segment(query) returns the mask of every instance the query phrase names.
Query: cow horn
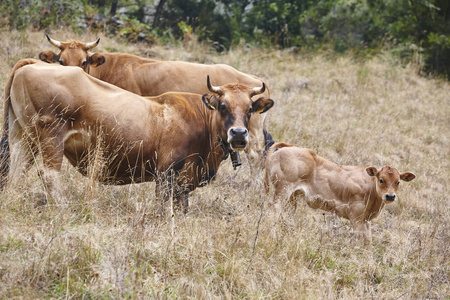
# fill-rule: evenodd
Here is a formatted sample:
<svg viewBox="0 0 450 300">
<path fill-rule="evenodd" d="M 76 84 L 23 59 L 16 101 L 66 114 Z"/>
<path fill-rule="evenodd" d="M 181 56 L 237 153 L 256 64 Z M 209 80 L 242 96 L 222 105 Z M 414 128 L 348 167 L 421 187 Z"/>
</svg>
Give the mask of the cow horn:
<svg viewBox="0 0 450 300">
<path fill-rule="evenodd" d="M 49 42 L 54 46 L 61 49 L 62 45 L 62 43 L 49 37 L 47 33 L 46 36 Z"/>
<path fill-rule="evenodd" d="M 99 38 L 94 42 L 86 43 L 86 47 L 88 51 L 89 50 L 96 47 L 98 44 L 100 40 L 100 38 Z"/>
<path fill-rule="evenodd" d="M 211 85 L 209 75 L 207 75 L 207 86 L 209 90 L 210 91 L 214 93 L 221 94 L 223 94 L 223 92 L 221 88 L 219 87 L 213 86 Z"/>
<path fill-rule="evenodd" d="M 266 87 L 265 89 L 265 84 L 263 81 L 262 86 L 263 87 L 259 87 L 253 88 L 251 95 L 252 96 L 256 95 L 261 94 L 265 91 Z"/>
</svg>

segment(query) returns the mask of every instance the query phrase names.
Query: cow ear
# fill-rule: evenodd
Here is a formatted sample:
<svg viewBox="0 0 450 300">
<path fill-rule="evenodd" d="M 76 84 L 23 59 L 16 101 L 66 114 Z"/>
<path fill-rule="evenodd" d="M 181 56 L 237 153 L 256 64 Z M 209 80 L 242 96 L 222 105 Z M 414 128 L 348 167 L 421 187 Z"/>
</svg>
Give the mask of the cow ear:
<svg viewBox="0 0 450 300">
<path fill-rule="evenodd" d="M 89 55 L 88 62 L 89 64 L 94 67 L 97 67 L 105 63 L 106 59 L 102 54 L 98 53 L 95 53 L 90 56 Z"/>
<path fill-rule="evenodd" d="M 377 168 L 373 167 L 368 167 L 367 169 L 366 167 L 366 172 L 367 172 L 369 176 L 377 176 L 379 172 L 378 172 Z"/>
<path fill-rule="evenodd" d="M 401 174 L 400 175 L 400 179 L 401 179 L 405 181 L 410 181 L 414 179 L 415 178 L 416 178 L 415 174 L 414 174 L 410 172 L 405 172 Z"/>
<path fill-rule="evenodd" d="M 269 110 L 274 104 L 274 100 L 262 97 L 253 102 L 252 107 L 254 112 L 259 113 L 263 113 Z"/>
<path fill-rule="evenodd" d="M 58 57 L 53 51 L 49 50 L 45 50 L 40 53 L 38 57 L 39 57 L 40 60 L 49 63 L 53 63 L 58 62 Z"/>
<path fill-rule="evenodd" d="M 202 100 L 204 104 L 205 104 L 208 109 L 212 110 L 216 110 L 218 106 L 218 101 L 216 97 L 214 95 L 210 94 L 205 94 L 202 96 Z"/>
</svg>

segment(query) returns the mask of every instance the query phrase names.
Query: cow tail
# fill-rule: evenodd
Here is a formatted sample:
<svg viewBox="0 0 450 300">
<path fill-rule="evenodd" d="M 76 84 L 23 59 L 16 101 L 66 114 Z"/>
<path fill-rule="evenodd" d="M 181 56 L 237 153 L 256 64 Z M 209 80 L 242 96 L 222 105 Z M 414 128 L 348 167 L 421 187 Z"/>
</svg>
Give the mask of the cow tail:
<svg viewBox="0 0 450 300">
<path fill-rule="evenodd" d="M 11 75 L 5 89 L 4 115 L 3 124 L 2 136 L 0 142 L 0 189 L 3 189 L 7 182 L 7 177 L 9 172 L 10 160 L 9 134 L 9 120 L 10 98 L 10 89 L 13 75 Z"/>
<path fill-rule="evenodd" d="M 266 142 L 266 147 L 265 151 L 266 155 L 265 170 L 265 176 L 264 185 L 266 193 L 266 194 L 269 193 L 270 183 L 270 166 L 267 164 L 270 164 L 270 157 L 278 150 L 282 148 L 289 147 L 293 147 L 294 145 L 288 143 L 282 142 L 275 143 L 275 142 L 272 138 L 272 140 L 271 144 L 267 147 L 268 144 Z M 265 136 L 265 141 L 266 139 L 266 132 L 264 132 Z M 271 138 L 270 134 L 267 133 L 270 138 Z"/>
<path fill-rule="evenodd" d="M 10 164 L 10 157 L 9 134 L 9 112 L 11 104 L 11 97 L 10 99 L 11 88 L 15 73 L 18 69 L 26 65 L 33 64 L 40 61 L 34 59 L 23 59 L 16 63 L 6 84 L 4 92 L 5 93 L 3 126 L 2 135 L 0 142 L 0 189 L 3 189 L 7 182 L 7 177 L 9 172 Z"/>
<path fill-rule="evenodd" d="M 5 116 L 2 136 L 0 142 L 0 189 L 3 189 L 7 182 L 7 176 L 9 172 L 10 158 L 9 135 L 9 119 L 8 114 L 5 114 Z M 7 106 L 9 110 L 9 104 L 5 104 L 5 109 Z"/>
</svg>

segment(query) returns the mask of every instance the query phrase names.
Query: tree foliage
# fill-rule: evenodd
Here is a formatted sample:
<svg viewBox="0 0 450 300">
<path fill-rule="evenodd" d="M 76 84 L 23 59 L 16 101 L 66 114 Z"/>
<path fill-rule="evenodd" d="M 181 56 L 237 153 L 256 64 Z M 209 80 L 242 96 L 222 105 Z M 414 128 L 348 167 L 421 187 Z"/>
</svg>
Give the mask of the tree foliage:
<svg viewBox="0 0 450 300">
<path fill-rule="evenodd" d="M 49 27 L 70 26 L 77 30 L 106 27 L 113 34 L 118 34 L 139 41 L 145 41 L 168 35 L 178 38 L 194 33 L 200 40 L 211 40 L 227 48 L 243 41 L 257 45 L 275 45 L 286 47 L 318 49 L 325 45 L 331 45 L 338 53 L 350 50 L 364 53 L 382 50 L 386 46 L 395 48 L 406 62 L 412 60 L 423 65 L 423 71 L 450 75 L 450 2 L 446 0 L 253 0 L 84 0 L 80 1 L 68 0 L 2 0 L 0 6 L 0 14 L 7 19 L 10 27 L 20 29 L 32 26 L 37 29 L 43 29 Z"/>
</svg>

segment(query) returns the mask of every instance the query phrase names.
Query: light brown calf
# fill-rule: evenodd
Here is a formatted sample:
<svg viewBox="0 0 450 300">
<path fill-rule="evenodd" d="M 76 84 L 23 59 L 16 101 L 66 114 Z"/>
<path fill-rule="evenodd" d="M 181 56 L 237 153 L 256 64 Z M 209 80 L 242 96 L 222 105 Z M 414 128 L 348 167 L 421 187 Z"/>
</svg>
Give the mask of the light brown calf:
<svg viewBox="0 0 450 300">
<path fill-rule="evenodd" d="M 317 155 L 314 151 L 304 148 L 299 148 L 287 143 L 276 143 L 270 148 L 266 161 L 265 188 L 268 193 L 270 181 L 275 188 L 273 203 L 288 200 L 300 192 L 304 194 L 307 205 L 314 209 L 320 209 L 334 213 L 339 216 L 350 220 L 356 232 L 364 236 L 367 242 L 371 241 L 370 221 L 377 217 L 386 204 L 393 202 L 397 199 L 396 193 L 401 180 L 410 181 L 416 177 L 411 172 L 400 173 L 394 167 L 386 166 L 380 169 L 374 167 L 344 166 L 333 163 Z"/>
</svg>

